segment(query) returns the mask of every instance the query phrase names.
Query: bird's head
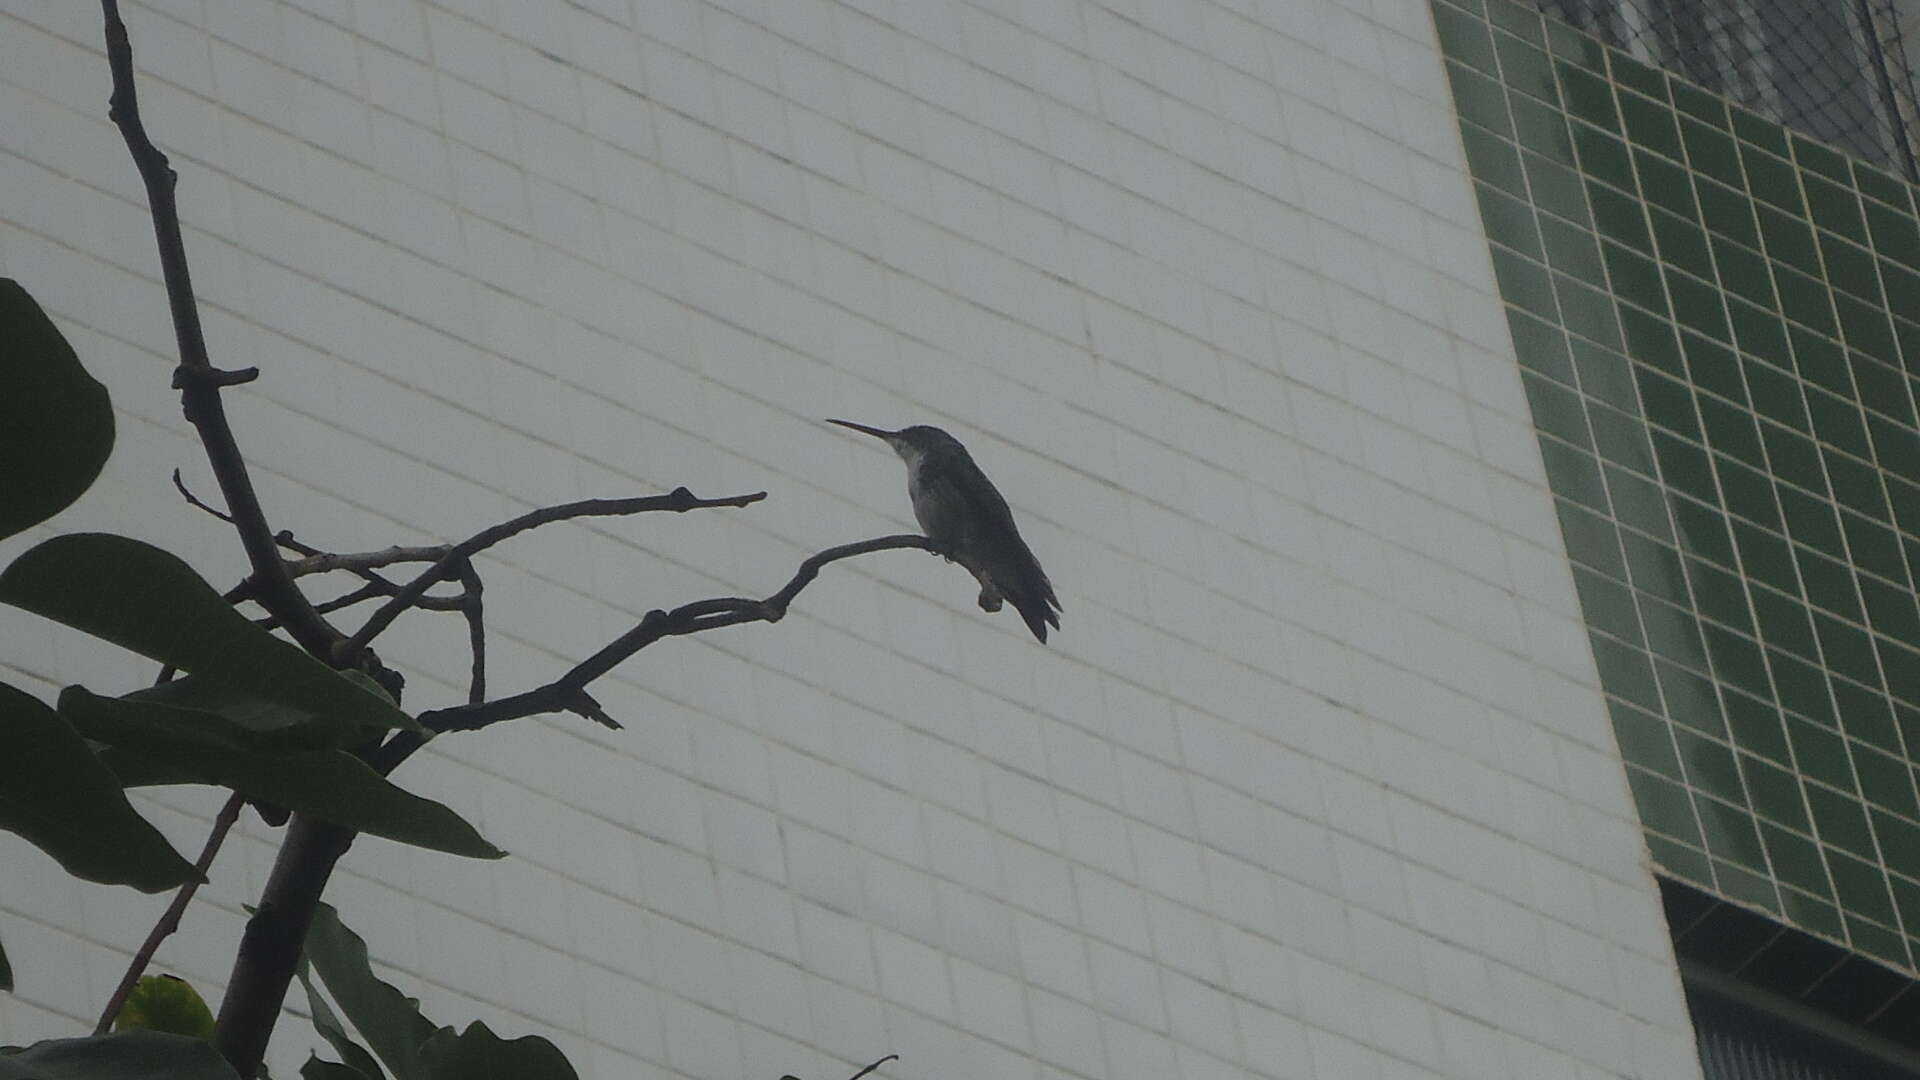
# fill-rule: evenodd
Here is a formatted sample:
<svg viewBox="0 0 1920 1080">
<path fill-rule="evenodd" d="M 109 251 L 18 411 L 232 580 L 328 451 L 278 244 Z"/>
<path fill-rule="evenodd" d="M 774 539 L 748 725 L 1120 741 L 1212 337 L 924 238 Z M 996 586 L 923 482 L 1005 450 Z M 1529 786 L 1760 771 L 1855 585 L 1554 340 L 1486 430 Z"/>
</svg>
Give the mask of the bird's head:
<svg viewBox="0 0 1920 1080">
<path fill-rule="evenodd" d="M 843 420 L 830 419 L 826 422 L 867 434 L 883 440 L 910 464 L 921 458 L 955 452 L 964 453 L 964 449 L 958 441 L 941 429 L 926 425 L 914 425 L 893 432 Z"/>
</svg>

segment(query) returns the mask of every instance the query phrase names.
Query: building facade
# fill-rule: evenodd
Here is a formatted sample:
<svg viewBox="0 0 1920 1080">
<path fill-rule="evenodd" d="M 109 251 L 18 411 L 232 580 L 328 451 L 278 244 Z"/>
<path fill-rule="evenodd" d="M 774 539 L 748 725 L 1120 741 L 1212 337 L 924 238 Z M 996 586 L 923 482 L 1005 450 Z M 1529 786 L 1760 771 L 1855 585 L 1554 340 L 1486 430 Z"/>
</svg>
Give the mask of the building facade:
<svg viewBox="0 0 1920 1080">
<path fill-rule="evenodd" d="M 1761 1002 L 1843 1051 L 1885 1058 L 1920 933 L 1920 821 L 1912 771 L 1920 441 L 1906 359 L 1920 242 L 1910 187 L 1529 8 L 1497 0 L 583 0 L 579 3 L 166 0 L 128 9 L 149 130 L 171 155 L 214 362 L 263 370 L 229 405 L 274 525 L 331 551 L 457 538 L 537 504 L 689 487 L 703 496 L 769 490 L 756 507 L 542 529 L 485 559 L 496 693 L 540 684 L 659 606 L 774 590 L 812 550 L 913 527 L 898 461 L 822 418 L 950 429 L 998 482 L 1065 603 L 1062 631 L 1041 647 L 1010 613 L 982 614 L 961 570 L 908 551 L 833 566 L 783 621 L 661 642 L 594 687 L 623 732 L 555 716 L 438 740 L 394 778 L 463 812 L 511 857 L 482 863 L 361 839 L 327 894 L 388 976 L 440 1021 L 550 1037 L 586 1075 L 830 1080 L 890 1051 L 889 1076 L 1118 1080 L 1693 1077 Z M 40 298 L 119 406 L 119 444 L 100 485 L 0 557 L 62 531 L 113 530 L 168 546 L 224 588 L 245 566 L 226 528 L 178 499 L 168 473 L 210 492 L 204 460 L 167 387 L 172 341 L 140 185 L 107 114 L 98 12 L 76 3 L 0 7 L 0 270 Z M 0 1042 L 83 1031 L 164 901 L 75 881 L 16 837 L 0 837 L 0 932 L 18 987 L 0 1000 Z M 159 963 L 216 999 L 280 832 L 247 815 Z M 69 682 L 120 693 L 151 679 L 148 665 L 17 612 L 0 614 L 0 680 L 48 698 Z M 460 701 L 468 668 L 463 623 L 422 611 L 382 638 L 420 707 Z M 1869 1016 L 1730 962 L 1733 941 L 1770 958 L 1788 943 L 1881 997 Z M 198 850 L 219 793 L 160 787 L 135 802 L 184 851 Z M 296 993 L 269 1060 L 287 1076 L 318 1046 Z"/>
</svg>

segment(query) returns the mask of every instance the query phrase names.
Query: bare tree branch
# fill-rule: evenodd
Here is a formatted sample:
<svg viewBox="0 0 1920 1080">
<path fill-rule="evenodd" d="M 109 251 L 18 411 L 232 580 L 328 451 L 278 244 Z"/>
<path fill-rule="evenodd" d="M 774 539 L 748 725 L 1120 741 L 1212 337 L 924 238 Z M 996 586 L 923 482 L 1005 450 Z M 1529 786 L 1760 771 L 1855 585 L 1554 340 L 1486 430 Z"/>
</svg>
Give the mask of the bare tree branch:
<svg viewBox="0 0 1920 1080">
<path fill-rule="evenodd" d="M 116 0 L 102 0 L 106 43 L 113 84 L 109 115 L 121 132 L 146 187 L 179 354 L 174 383 L 181 390 L 183 411 L 198 431 L 258 584 L 256 599 L 284 623 L 297 642 L 317 655 L 328 656 L 340 635 L 317 612 L 294 585 L 274 545 L 273 535 L 224 412 L 220 388 L 245 379 L 242 373 L 217 371 L 209 360 L 189 272 L 174 194 L 176 176 L 166 157 L 149 138 L 139 112 L 131 45 Z"/>
<path fill-rule="evenodd" d="M 135 954 L 97 1022 L 94 1035 L 106 1034 L 162 942 L 177 929 L 183 912 L 207 874 L 226 836 L 237 820 L 244 798 L 235 791 L 217 814 L 202 851 L 195 863 L 199 875 L 183 884 Z"/>
<path fill-rule="evenodd" d="M 491 546 L 523 532 L 558 521 L 591 516 L 618 516 L 660 511 L 683 512 L 698 508 L 729 507 L 741 508 L 766 498 L 765 492 L 715 499 L 699 499 L 683 486 L 668 494 L 624 499 L 592 499 L 538 509 L 484 530 L 456 545 L 373 614 L 351 638 L 337 644 L 335 661 L 346 663 L 422 595 L 427 588 L 455 573 L 460 562 Z"/>
<path fill-rule="evenodd" d="M 400 563 L 417 562 L 434 563 L 445 557 L 452 549 L 451 545 L 442 544 L 422 546 L 395 546 L 376 552 L 337 554 L 314 549 L 307 557 L 289 562 L 288 571 L 294 577 L 344 570 L 357 573 L 378 569 Z"/>
<path fill-rule="evenodd" d="M 889 1061 L 899 1060 L 899 1054 L 889 1054 L 865 1067 L 851 1077 L 850 1080 L 861 1080 L 876 1070 L 882 1065 Z"/>
<path fill-rule="evenodd" d="M 923 536 L 904 533 L 828 548 L 803 560 L 791 581 L 763 601 L 729 596 L 693 602 L 669 611 L 651 610 L 632 628 L 552 682 L 535 689 L 493 701 L 422 712 L 417 719 L 433 732 L 476 730 L 497 723 L 545 713 L 571 711 L 611 725 L 611 721 L 585 691 L 588 685 L 640 650 L 665 637 L 687 635 L 746 622 L 779 622 L 800 592 L 808 586 L 828 563 L 878 551 L 911 548 L 944 554 L 934 542 Z M 402 731 L 373 753 L 369 762 L 380 772 L 389 772 L 424 743 L 419 736 Z"/>
<path fill-rule="evenodd" d="M 469 558 L 461 561 L 458 573 L 465 592 L 461 598 L 463 611 L 468 624 L 472 660 L 469 697 L 469 704 L 479 704 L 485 700 L 486 657 L 483 612 L 483 582 Z"/>
</svg>

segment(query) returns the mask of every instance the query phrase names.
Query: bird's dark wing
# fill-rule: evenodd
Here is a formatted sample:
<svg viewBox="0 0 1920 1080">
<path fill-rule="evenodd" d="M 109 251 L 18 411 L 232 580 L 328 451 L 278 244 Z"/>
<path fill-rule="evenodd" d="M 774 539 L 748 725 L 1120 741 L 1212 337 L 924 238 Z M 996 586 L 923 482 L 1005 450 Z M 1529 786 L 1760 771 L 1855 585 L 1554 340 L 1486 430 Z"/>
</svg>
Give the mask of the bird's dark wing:
<svg viewBox="0 0 1920 1080">
<path fill-rule="evenodd" d="M 1008 503 L 968 454 L 953 464 L 960 496 L 966 501 L 968 512 L 966 519 L 1011 541 L 1006 558 L 987 568 L 1002 592 L 1014 605 L 1038 640 L 1046 642 L 1048 625 L 1058 628 L 1061 607 L 1049 579 L 1020 534 Z"/>
</svg>

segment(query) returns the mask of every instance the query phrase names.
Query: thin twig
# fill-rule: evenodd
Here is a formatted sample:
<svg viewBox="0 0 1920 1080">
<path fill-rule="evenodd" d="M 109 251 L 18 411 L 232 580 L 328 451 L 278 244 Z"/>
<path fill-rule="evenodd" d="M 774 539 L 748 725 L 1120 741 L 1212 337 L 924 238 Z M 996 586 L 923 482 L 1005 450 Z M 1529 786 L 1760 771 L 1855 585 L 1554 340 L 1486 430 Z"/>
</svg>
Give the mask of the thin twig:
<svg viewBox="0 0 1920 1080">
<path fill-rule="evenodd" d="M 483 581 L 469 558 L 460 563 L 457 574 L 463 586 L 462 607 L 469 629 L 471 659 L 471 674 L 468 704 L 479 704 L 485 700 L 486 657 L 483 612 Z"/>
<path fill-rule="evenodd" d="M 146 188 L 179 354 L 175 383 L 181 391 L 183 411 L 197 430 L 258 584 L 253 597 L 284 623 L 296 641 L 316 655 L 327 657 L 340 635 L 322 618 L 294 585 L 274 545 L 272 531 L 226 417 L 220 390 L 240 376 L 216 370 L 210 362 L 189 272 L 174 193 L 177 177 L 166 157 L 149 138 L 139 111 L 131 44 L 116 0 L 102 0 L 106 44 L 113 85 L 108 116 L 119 128 Z"/>
<path fill-rule="evenodd" d="M 828 548 L 804 560 L 791 580 L 777 592 L 763 600 L 727 597 L 696 601 L 670 611 L 650 610 L 639 623 L 554 681 L 538 688 L 494 701 L 422 712 L 417 719 L 432 732 L 475 730 L 497 723 L 550 712 L 573 711 L 605 723 L 610 721 L 586 692 L 588 685 L 642 649 L 663 638 L 691 634 L 746 622 L 780 622 L 795 598 L 831 562 L 878 551 L 913 548 L 944 554 L 934 542 L 921 535 L 901 534 Z M 401 731 L 372 754 L 369 764 L 385 774 L 424 744 L 420 736 Z"/>
<path fill-rule="evenodd" d="M 484 530 L 456 545 L 374 613 L 351 638 L 338 644 L 334 660 L 346 664 L 432 585 L 454 574 L 460 561 L 469 559 L 480 551 L 520 533 L 552 522 L 590 516 L 616 516 L 658 511 L 682 512 L 702 508 L 727 507 L 741 508 L 766 498 L 766 492 L 714 499 L 699 499 L 683 486 L 666 495 L 619 499 L 593 499 L 537 509 Z"/>
<path fill-rule="evenodd" d="M 849 1080 L 861 1080 L 876 1070 L 882 1065 L 889 1061 L 899 1060 L 899 1054 L 889 1054 L 867 1066 L 852 1076 Z"/>
<path fill-rule="evenodd" d="M 203 849 L 195 864 L 197 876 L 183 884 L 136 953 L 98 1020 L 94 1035 L 106 1034 L 162 942 L 177 929 L 183 912 L 207 874 L 226 836 L 237 819 L 245 799 L 235 791 L 217 814 Z"/>
<path fill-rule="evenodd" d="M 309 575 L 343 570 L 358 573 L 402 563 L 415 562 L 434 563 L 446 556 L 451 549 L 451 545 L 442 544 L 423 546 L 393 546 L 381 551 L 339 554 L 315 550 L 304 558 L 288 562 L 289 573 L 296 578 Z"/>
</svg>

